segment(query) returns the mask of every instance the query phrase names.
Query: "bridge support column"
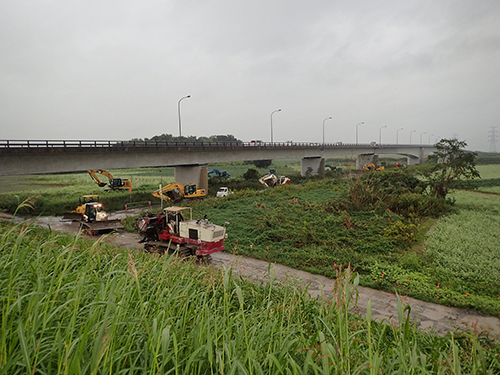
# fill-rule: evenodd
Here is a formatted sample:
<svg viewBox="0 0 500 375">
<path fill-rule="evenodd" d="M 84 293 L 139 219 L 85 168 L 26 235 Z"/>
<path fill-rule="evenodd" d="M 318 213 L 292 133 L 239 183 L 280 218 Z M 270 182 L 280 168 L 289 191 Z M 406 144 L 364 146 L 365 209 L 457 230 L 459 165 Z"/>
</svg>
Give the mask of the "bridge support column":
<svg viewBox="0 0 500 375">
<path fill-rule="evenodd" d="M 421 159 L 417 157 L 411 156 L 407 156 L 407 165 L 416 165 L 421 164 Z"/>
<path fill-rule="evenodd" d="M 374 154 L 362 154 L 357 156 L 356 163 L 356 169 L 359 170 L 363 169 L 364 165 L 372 163 L 376 165 L 378 161 L 379 156 Z"/>
<path fill-rule="evenodd" d="M 202 165 L 193 165 L 189 166 L 176 166 L 174 170 L 174 174 L 175 182 L 185 185 L 194 183 L 197 184 L 198 188 L 205 189 L 208 193 L 208 176 L 207 167 Z"/>
<path fill-rule="evenodd" d="M 301 176 L 312 175 L 319 175 L 324 178 L 325 174 L 325 159 L 320 156 L 316 156 L 312 157 L 303 157 L 301 164 Z"/>
</svg>

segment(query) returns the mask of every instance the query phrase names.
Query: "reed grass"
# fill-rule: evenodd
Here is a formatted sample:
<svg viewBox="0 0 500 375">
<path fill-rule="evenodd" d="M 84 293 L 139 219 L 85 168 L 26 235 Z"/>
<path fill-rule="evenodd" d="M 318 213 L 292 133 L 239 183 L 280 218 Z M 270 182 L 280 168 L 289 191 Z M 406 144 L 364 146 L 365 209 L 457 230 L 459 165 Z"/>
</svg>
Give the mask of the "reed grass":
<svg viewBox="0 0 500 375">
<path fill-rule="evenodd" d="M 368 318 L 363 320 L 350 312 L 355 303 L 358 275 L 351 270 L 337 268 L 337 285 L 330 296 L 324 295 L 320 301 L 310 299 L 306 288 L 274 279 L 271 265 L 264 283 L 251 282 L 233 275 L 231 269 L 219 269 L 203 267 L 171 257 L 158 257 L 113 247 L 102 241 L 91 243 L 77 236 L 58 234 L 23 223 L 17 225 L 0 223 L 0 374 L 369 374 L 392 373 L 421 374 L 496 374 L 499 370 L 499 345 L 472 332 L 459 332 L 443 337 L 420 333 L 409 321 L 409 308 L 400 304 L 399 323 L 379 324 Z"/>
</svg>

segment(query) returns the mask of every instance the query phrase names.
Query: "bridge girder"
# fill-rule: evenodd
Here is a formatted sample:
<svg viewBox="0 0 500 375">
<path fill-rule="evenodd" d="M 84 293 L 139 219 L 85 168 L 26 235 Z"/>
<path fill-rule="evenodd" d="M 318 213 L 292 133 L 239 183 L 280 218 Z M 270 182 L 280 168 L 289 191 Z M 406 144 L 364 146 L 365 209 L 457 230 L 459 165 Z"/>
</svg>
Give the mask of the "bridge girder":
<svg viewBox="0 0 500 375">
<path fill-rule="evenodd" d="M 356 157 L 361 154 L 394 155 L 404 155 L 412 159 L 414 165 L 416 159 L 421 162 L 436 149 L 431 146 L 413 145 L 385 145 L 381 146 L 359 145 L 286 144 L 255 146 L 248 145 L 210 146 L 136 146 L 95 146 L 83 147 L 55 146 L 47 143 L 33 147 L 6 147 L 0 148 L 0 175 L 12 175 L 78 172 L 90 169 L 115 169 L 145 167 L 198 165 L 221 162 L 228 162 L 271 159 L 300 159 L 319 156 L 323 158 L 334 157 Z"/>
</svg>

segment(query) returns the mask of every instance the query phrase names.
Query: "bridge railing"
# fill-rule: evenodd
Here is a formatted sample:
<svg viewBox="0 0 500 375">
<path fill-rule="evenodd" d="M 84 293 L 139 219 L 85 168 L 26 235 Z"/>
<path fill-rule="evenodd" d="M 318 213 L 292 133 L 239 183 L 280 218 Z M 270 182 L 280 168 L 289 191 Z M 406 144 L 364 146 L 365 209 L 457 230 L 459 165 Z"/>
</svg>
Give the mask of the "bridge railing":
<svg viewBox="0 0 500 375">
<path fill-rule="evenodd" d="M 0 148 L 43 148 L 66 147 L 112 147 L 117 141 L 107 141 L 85 140 L 0 140 Z"/>
<path fill-rule="evenodd" d="M 357 147 L 364 148 L 368 146 L 375 147 L 400 146 L 428 146 L 426 145 L 394 145 L 358 144 L 338 142 L 332 143 L 296 142 L 257 142 L 178 142 L 144 141 L 90 140 L 0 140 L 0 149 L 5 148 L 95 148 L 99 147 L 103 148 L 120 147 L 212 147 L 216 148 L 225 147 L 256 147 L 265 148 L 270 147 L 315 148 L 350 147 L 348 148 Z"/>
<path fill-rule="evenodd" d="M 131 141 L 105 140 L 0 140 L 0 148 L 49 148 L 60 147 L 79 148 L 83 147 L 87 148 L 92 147 L 305 147 L 309 147 L 340 146 L 354 146 L 351 144 L 345 144 L 341 142 L 323 144 L 310 142 L 261 142 L 257 143 L 251 142 L 178 142 L 144 141 L 133 140 Z"/>
</svg>

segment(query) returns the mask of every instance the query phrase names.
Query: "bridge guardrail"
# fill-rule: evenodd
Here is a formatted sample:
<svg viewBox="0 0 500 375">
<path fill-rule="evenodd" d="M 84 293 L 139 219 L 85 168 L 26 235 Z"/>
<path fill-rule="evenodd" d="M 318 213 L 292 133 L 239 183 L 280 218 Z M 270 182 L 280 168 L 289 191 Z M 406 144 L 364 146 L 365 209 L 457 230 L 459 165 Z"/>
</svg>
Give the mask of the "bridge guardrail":
<svg viewBox="0 0 500 375">
<path fill-rule="evenodd" d="M 109 148 L 114 147 L 243 147 L 262 148 L 271 147 L 316 148 L 320 149 L 326 147 L 364 147 L 370 146 L 374 147 L 395 146 L 401 147 L 410 146 L 428 146 L 426 145 L 384 145 L 362 144 L 357 144 L 337 142 L 333 143 L 295 142 L 263 142 L 258 144 L 250 142 L 169 142 L 147 141 L 128 141 L 106 140 L 0 140 L 0 148 L 90 148 L 105 147 Z"/>
<path fill-rule="evenodd" d="M 339 142 L 326 144 L 307 142 L 264 142 L 257 144 L 249 142 L 170 142 L 148 141 L 128 141 L 106 140 L 0 140 L 0 148 L 40 148 L 63 147 L 270 147 L 310 147 L 337 146 L 348 145 Z"/>
</svg>

